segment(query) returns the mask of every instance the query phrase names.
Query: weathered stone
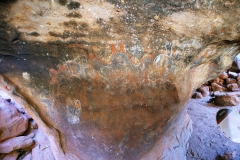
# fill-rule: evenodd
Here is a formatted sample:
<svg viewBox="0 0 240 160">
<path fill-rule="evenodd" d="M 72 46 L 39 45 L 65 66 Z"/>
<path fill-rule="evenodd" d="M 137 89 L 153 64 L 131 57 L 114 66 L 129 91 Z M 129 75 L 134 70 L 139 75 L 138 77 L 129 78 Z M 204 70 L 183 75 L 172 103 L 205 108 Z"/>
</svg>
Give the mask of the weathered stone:
<svg viewBox="0 0 240 160">
<path fill-rule="evenodd" d="M 5 160 L 17 160 L 17 159 L 19 155 L 20 154 L 16 151 L 14 151 L 9 153 L 2 159 Z"/>
<path fill-rule="evenodd" d="M 222 72 L 219 76 L 220 79 L 224 79 L 228 78 L 228 74 L 226 72 Z"/>
<path fill-rule="evenodd" d="M 18 149 L 23 149 L 28 147 L 34 144 L 34 140 L 31 138 L 35 135 L 33 133 L 27 136 L 22 136 L 11 138 L 7 140 L 0 142 L 0 153 L 9 153 Z"/>
<path fill-rule="evenodd" d="M 202 96 L 205 97 L 209 95 L 209 87 L 207 86 L 201 86 L 201 87 L 196 90 L 200 92 L 201 92 Z"/>
<path fill-rule="evenodd" d="M 223 92 L 227 90 L 226 88 L 216 83 L 212 83 L 211 86 L 212 91 L 219 91 Z"/>
<path fill-rule="evenodd" d="M 231 16 L 240 14 L 239 1 L 230 2 L 226 1 L 191 0 L 183 1 L 178 0 L 172 1 L 119 1 L 115 0 L 97 1 L 87 0 L 81 2 L 77 0 L 73 3 L 62 1 L 37 1 L 21 0 L 0 4 L 0 17 L 4 17 L 0 20 L 0 37 L 1 71 L 0 88 L 17 100 L 44 131 L 49 139 L 54 155 L 57 159 L 69 159 L 69 157 L 80 157 L 78 159 L 141 159 L 145 154 L 152 155 L 151 159 L 157 159 L 160 154 L 170 149 L 161 140 L 166 136 L 171 136 L 170 132 L 178 132 L 168 129 L 176 125 L 178 115 L 183 112 L 183 107 L 195 88 L 204 82 L 217 77 L 219 73 L 230 67 L 232 60 L 239 51 L 239 21 L 237 16 Z"/>
<path fill-rule="evenodd" d="M 230 91 L 235 91 L 239 90 L 238 84 L 236 83 L 231 83 L 233 84 L 228 84 L 227 86 L 227 90 Z"/>
<path fill-rule="evenodd" d="M 214 103 L 217 105 L 222 106 L 235 106 L 239 104 L 240 103 L 239 98 L 235 95 L 225 94 L 227 95 L 216 95 L 214 99 Z"/>
<path fill-rule="evenodd" d="M 12 105 L 7 101 L 1 97 L 0 98 L 0 142 L 7 139 L 20 135 L 25 132 L 28 127 L 28 121 L 27 117 L 26 117 L 19 112 L 18 111 L 14 105 Z"/>
<path fill-rule="evenodd" d="M 201 93 L 199 92 L 194 92 L 192 96 L 193 99 L 201 99 L 203 97 Z"/>
<path fill-rule="evenodd" d="M 230 84 L 238 82 L 237 81 L 237 80 L 233 78 L 227 78 L 226 80 L 226 84 Z"/>
</svg>

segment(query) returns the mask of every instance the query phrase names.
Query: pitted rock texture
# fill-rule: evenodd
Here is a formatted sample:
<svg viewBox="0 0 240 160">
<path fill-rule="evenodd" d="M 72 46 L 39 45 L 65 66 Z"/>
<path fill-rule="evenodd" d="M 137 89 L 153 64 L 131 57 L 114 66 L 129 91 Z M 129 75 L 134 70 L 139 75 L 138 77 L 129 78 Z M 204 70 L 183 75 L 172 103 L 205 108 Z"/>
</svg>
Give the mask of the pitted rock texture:
<svg viewBox="0 0 240 160">
<path fill-rule="evenodd" d="M 82 1 L 55 1 L 24 0 L 20 1 L 8 1 L 0 4 L 1 13 L 0 32 L 0 49 L 1 59 L 0 66 L 2 75 L 0 85 L 2 89 L 11 94 L 19 101 L 49 137 L 54 156 L 60 159 L 66 159 L 65 156 L 78 159 L 141 159 L 145 153 L 154 155 L 152 160 L 161 155 L 152 154 L 154 150 L 161 147 L 160 141 L 168 131 L 170 127 L 176 125 L 177 115 L 182 114 L 184 105 L 194 89 L 204 82 L 215 77 L 231 65 L 233 57 L 239 52 L 239 24 L 236 15 L 240 14 L 239 1 L 212 1 L 208 0 L 162 1 L 117 1 L 113 0 L 101 1 L 90 0 Z M 178 133 L 176 130 L 171 133 Z"/>
</svg>

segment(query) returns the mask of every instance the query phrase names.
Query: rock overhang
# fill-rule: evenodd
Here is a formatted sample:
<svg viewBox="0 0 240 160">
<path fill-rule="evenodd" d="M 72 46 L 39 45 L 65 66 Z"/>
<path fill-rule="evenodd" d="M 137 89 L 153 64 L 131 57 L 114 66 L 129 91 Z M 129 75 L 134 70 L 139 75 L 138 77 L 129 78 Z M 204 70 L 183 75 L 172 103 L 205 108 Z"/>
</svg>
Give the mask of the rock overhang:
<svg viewBox="0 0 240 160">
<path fill-rule="evenodd" d="M 72 151 L 76 154 L 84 152 L 91 157 L 115 158 L 122 157 L 135 159 L 152 148 L 170 123 L 182 109 L 185 102 L 190 96 L 193 89 L 203 82 L 215 76 L 213 72 L 219 73 L 230 65 L 234 56 L 239 52 L 239 25 L 234 15 L 240 12 L 237 1 L 169 1 L 165 2 L 151 1 L 84 1 L 73 3 L 66 1 L 25 1 L 7 3 L 1 5 L 1 54 L 9 56 L 3 56 L 0 63 L 2 74 L 20 88 L 20 92 L 28 98 L 44 122 L 56 128 L 61 134 L 61 140 L 67 144 L 63 146 L 65 151 Z"/>
</svg>

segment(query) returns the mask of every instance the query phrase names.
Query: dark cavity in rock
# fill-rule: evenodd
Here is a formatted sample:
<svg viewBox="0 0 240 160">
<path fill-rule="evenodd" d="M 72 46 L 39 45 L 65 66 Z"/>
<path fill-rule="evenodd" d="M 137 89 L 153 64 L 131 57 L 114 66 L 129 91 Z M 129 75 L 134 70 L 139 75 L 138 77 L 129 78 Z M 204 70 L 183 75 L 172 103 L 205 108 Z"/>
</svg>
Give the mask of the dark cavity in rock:
<svg viewBox="0 0 240 160">
<path fill-rule="evenodd" d="M 80 7 L 80 3 L 78 2 L 69 2 L 71 3 L 67 4 L 67 6 L 69 10 L 78 9 Z"/>
</svg>

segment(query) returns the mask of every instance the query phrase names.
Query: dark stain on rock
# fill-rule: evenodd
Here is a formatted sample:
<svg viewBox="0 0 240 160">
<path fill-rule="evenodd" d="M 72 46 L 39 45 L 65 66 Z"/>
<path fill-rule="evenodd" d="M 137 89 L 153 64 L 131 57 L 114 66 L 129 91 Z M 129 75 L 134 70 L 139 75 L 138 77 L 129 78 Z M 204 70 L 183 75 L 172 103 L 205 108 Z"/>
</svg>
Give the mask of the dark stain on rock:
<svg viewBox="0 0 240 160">
<path fill-rule="evenodd" d="M 74 26 L 74 28 L 79 24 L 74 20 L 70 20 L 72 21 L 62 23 L 67 27 L 69 27 L 73 28 Z"/>
<path fill-rule="evenodd" d="M 67 0 L 59 0 L 59 4 L 63 5 L 63 6 L 67 4 Z"/>
<path fill-rule="evenodd" d="M 63 39 L 66 39 L 70 37 L 74 38 L 81 37 L 85 37 L 86 35 L 81 33 L 75 32 L 71 32 L 66 30 L 62 33 L 59 33 L 50 31 L 49 34 L 51 36 L 55 37 L 59 37 Z"/>
<path fill-rule="evenodd" d="M 18 1 L 16 0 L 4 0 L 0 2 L 4 3 L 14 3 Z"/>
<path fill-rule="evenodd" d="M 37 32 L 32 32 L 27 35 L 38 37 L 37 36 L 41 35 Z"/>
<path fill-rule="evenodd" d="M 80 7 L 80 3 L 78 2 L 69 2 L 71 3 L 67 4 L 67 8 L 70 10 L 77 9 Z"/>
<path fill-rule="evenodd" d="M 183 61 L 188 64 L 189 63 L 192 61 L 193 57 L 191 56 L 190 56 L 186 57 L 187 58 Z"/>
<path fill-rule="evenodd" d="M 5 15 L 1 14 L 0 15 L 0 19 L 5 19 L 7 17 Z"/>
<path fill-rule="evenodd" d="M 66 15 L 68 18 L 82 18 L 82 15 L 81 14 L 76 12 L 73 12 Z"/>
<path fill-rule="evenodd" d="M 88 29 L 88 24 L 84 22 L 78 22 L 74 20 L 71 20 L 67 22 L 63 22 L 63 25 L 68 28 L 70 28 L 76 30 L 84 31 Z"/>
</svg>

